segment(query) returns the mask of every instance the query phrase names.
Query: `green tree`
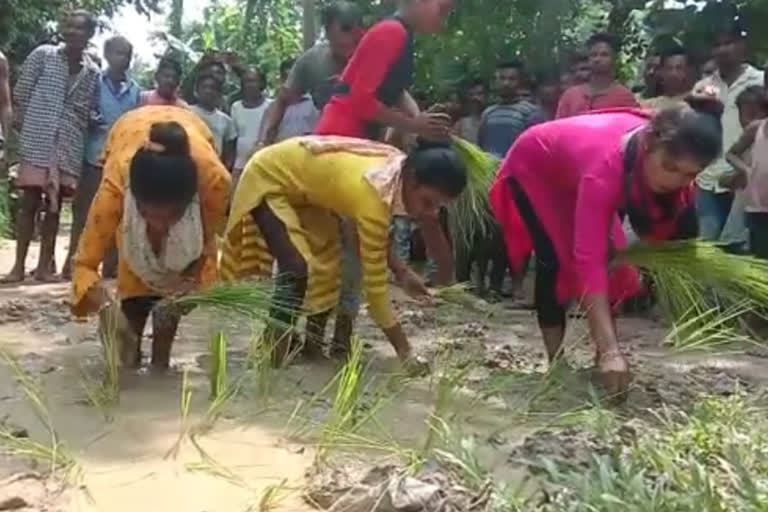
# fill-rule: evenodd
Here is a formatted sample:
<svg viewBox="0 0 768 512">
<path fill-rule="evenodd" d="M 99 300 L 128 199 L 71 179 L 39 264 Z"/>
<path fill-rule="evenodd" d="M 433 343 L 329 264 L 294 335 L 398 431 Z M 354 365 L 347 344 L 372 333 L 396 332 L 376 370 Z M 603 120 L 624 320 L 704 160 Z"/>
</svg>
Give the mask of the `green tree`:
<svg viewBox="0 0 768 512">
<path fill-rule="evenodd" d="M 19 64 L 35 46 L 51 38 L 54 34 L 55 24 L 66 10 L 74 8 L 81 8 L 89 10 L 95 14 L 110 17 L 123 5 L 131 4 L 141 13 L 157 12 L 161 0 L 1 0 L 0 5 L 0 48 L 6 53 L 13 64 Z"/>
</svg>

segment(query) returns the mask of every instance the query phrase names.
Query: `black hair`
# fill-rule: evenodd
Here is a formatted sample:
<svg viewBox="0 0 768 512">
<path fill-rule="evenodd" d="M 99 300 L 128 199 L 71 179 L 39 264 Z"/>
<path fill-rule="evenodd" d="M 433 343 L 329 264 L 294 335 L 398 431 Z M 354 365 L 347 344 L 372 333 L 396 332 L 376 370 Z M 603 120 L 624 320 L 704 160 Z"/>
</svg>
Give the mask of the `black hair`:
<svg viewBox="0 0 768 512">
<path fill-rule="evenodd" d="M 211 59 L 204 62 L 201 62 L 198 68 L 198 72 L 202 74 L 209 73 L 211 68 L 217 67 L 222 70 L 226 74 L 227 69 L 225 64 L 216 58 Z"/>
<path fill-rule="evenodd" d="M 68 12 L 66 18 L 67 21 L 71 20 L 72 18 L 79 17 L 85 18 L 86 22 L 86 27 L 91 37 L 94 35 L 98 26 L 98 21 L 95 15 L 89 11 L 84 9 L 76 9 Z"/>
<path fill-rule="evenodd" d="M 605 44 L 609 46 L 615 54 L 618 54 L 620 49 L 618 41 L 616 37 L 611 34 L 604 32 L 593 34 L 587 41 L 586 47 L 590 49 L 598 44 Z"/>
<path fill-rule="evenodd" d="M 517 70 L 521 74 L 525 72 L 525 66 L 523 62 L 514 58 L 513 60 L 502 61 L 497 64 L 496 69 L 499 70 L 509 69 L 513 69 Z"/>
<path fill-rule="evenodd" d="M 280 73 L 282 74 L 290 72 L 290 71 L 293 67 L 296 60 L 297 59 L 291 58 L 282 61 L 280 65 Z"/>
<path fill-rule="evenodd" d="M 169 70 L 176 74 L 180 78 L 182 77 L 183 71 L 181 63 L 177 60 L 169 56 L 161 57 L 157 67 L 157 72 L 158 72 L 164 69 Z"/>
<path fill-rule="evenodd" d="M 586 62 L 589 60 L 589 56 L 586 52 L 582 51 L 575 52 L 570 60 L 570 68 L 580 63 Z"/>
<path fill-rule="evenodd" d="M 197 168 L 190 154 L 190 145 L 188 136 L 184 128 L 175 121 L 154 123 L 151 127 L 149 137 L 150 142 L 156 144 L 158 148 L 140 148 L 131 160 L 129 181 L 130 190 L 137 201 L 153 204 L 188 204 L 197 192 L 198 184 Z"/>
<path fill-rule="evenodd" d="M 464 85 L 464 89 L 467 90 L 477 87 L 482 87 L 487 89 L 487 84 L 485 80 L 479 77 L 475 77 L 468 80 Z"/>
<path fill-rule="evenodd" d="M 561 79 L 561 73 L 556 69 L 548 69 L 540 71 L 535 74 L 535 86 L 538 87 L 546 85 L 560 85 Z"/>
<path fill-rule="evenodd" d="M 746 88 L 736 97 L 736 104 L 739 109 L 749 105 L 756 106 L 768 114 L 768 98 L 766 98 L 766 93 L 764 87 L 758 85 L 754 85 Z"/>
<path fill-rule="evenodd" d="M 661 111 L 650 123 L 650 144 L 657 147 L 661 147 L 674 156 L 689 155 L 699 160 L 702 164 L 707 165 L 719 157 L 722 151 L 722 127 L 721 118 L 724 108 L 722 103 L 716 98 L 708 96 L 690 95 L 685 100 L 688 106 L 670 108 Z"/>
<path fill-rule="evenodd" d="M 415 180 L 418 184 L 434 188 L 451 198 L 457 197 L 465 189 L 467 182 L 467 171 L 464 163 L 456 152 L 452 149 L 448 143 L 429 141 L 419 138 L 415 149 L 410 152 L 404 164 L 405 168 L 410 170 Z"/>
<path fill-rule="evenodd" d="M 104 52 L 105 54 L 111 51 L 114 46 L 119 43 L 123 43 L 128 45 L 132 50 L 133 47 L 129 40 L 123 36 L 119 35 L 115 35 L 107 39 L 104 44 Z"/>
<path fill-rule="evenodd" d="M 266 87 L 266 81 L 265 76 L 262 70 L 258 67 L 252 67 L 242 71 L 239 75 L 241 89 L 243 89 L 245 84 L 246 76 L 250 74 L 254 74 L 258 76 L 261 82 L 261 88 L 263 91 Z"/>
<path fill-rule="evenodd" d="M 689 66 L 693 63 L 693 59 L 687 50 L 683 45 L 679 44 L 672 44 L 662 49 L 660 56 L 661 56 L 661 65 L 663 66 L 668 59 L 679 56 L 685 57 Z"/>
<path fill-rule="evenodd" d="M 334 23 L 338 23 L 343 31 L 347 31 L 363 26 L 363 13 L 360 7 L 355 3 L 344 1 L 340 1 L 329 5 L 322 10 L 321 15 L 322 24 L 327 33 Z"/>
<path fill-rule="evenodd" d="M 715 41 L 722 40 L 728 40 L 739 41 L 744 40 L 746 36 L 746 32 L 742 24 L 738 20 L 732 19 L 724 22 L 715 27 L 712 34 Z"/>
</svg>

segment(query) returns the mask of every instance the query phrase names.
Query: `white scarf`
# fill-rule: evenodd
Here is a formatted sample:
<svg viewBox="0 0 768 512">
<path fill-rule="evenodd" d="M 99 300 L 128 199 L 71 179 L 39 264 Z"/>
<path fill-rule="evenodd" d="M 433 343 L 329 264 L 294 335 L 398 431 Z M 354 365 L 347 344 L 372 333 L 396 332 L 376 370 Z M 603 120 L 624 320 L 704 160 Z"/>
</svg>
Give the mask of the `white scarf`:
<svg viewBox="0 0 768 512">
<path fill-rule="evenodd" d="M 187 207 L 181 218 L 170 228 L 161 248 L 160 254 L 156 255 L 148 238 L 146 221 L 139 212 L 133 195 L 128 190 L 124 202 L 121 254 L 133 272 L 151 289 L 165 295 L 173 292 L 183 273 L 187 269 L 201 257 L 204 245 L 202 220 L 199 197 L 197 194 Z"/>
</svg>

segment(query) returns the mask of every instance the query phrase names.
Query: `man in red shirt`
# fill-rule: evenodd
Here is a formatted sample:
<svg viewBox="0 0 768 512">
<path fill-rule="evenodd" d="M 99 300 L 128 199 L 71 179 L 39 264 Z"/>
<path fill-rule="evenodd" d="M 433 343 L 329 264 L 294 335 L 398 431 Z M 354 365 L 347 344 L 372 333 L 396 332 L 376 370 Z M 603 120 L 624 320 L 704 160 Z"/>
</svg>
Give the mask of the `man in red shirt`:
<svg viewBox="0 0 768 512">
<path fill-rule="evenodd" d="M 381 139 L 385 127 L 392 127 L 404 132 L 435 138 L 447 137 L 450 132 L 450 123 L 446 116 L 422 113 L 408 91 L 413 82 L 414 62 L 413 33 L 436 33 L 440 31 L 444 21 L 453 8 L 453 0 L 399 0 L 399 9 L 395 16 L 375 24 L 363 37 L 344 70 L 330 100 L 324 109 L 315 133 L 323 135 L 338 135 L 361 138 Z"/>
<path fill-rule="evenodd" d="M 619 107 L 638 107 L 637 100 L 630 90 L 616 81 L 615 76 L 615 61 L 618 51 L 618 44 L 613 36 L 603 33 L 592 35 L 587 44 L 591 70 L 589 83 L 571 87 L 563 95 L 559 104 L 556 117 L 561 118 L 580 115 L 591 111 Z"/>
</svg>

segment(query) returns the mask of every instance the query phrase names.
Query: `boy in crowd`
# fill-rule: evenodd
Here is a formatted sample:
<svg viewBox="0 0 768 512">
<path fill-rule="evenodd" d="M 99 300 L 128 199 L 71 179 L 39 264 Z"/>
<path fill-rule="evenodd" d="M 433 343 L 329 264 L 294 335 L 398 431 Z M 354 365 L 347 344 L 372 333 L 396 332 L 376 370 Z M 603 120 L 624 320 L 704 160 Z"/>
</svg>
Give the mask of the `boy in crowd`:
<svg viewBox="0 0 768 512">
<path fill-rule="evenodd" d="M 498 65 L 496 71 L 496 86 L 499 103 L 490 106 L 483 112 L 479 129 L 478 142 L 481 148 L 499 158 L 503 158 L 513 143 L 528 125 L 530 119 L 537 109 L 535 105 L 519 95 L 521 91 L 525 86 L 526 75 L 523 64 L 518 61 L 509 61 Z"/>
<path fill-rule="evenodd" d="M 487 89 L 484 81 L 480 79 L 473 79 L 467 84 L 463 90 L 463 101 L 466 107 L 466 115 L 462 117 L 455 123 L 453 131 L 458 136 L 477 145 L 482 114 L 486 105 Z"/>
<path fill-rule="evenodd" d="M 189 107 L 207 124 L 214 137 L 215 147 L 225 167 L 231 171 L 234 165 L 236 149 L 237 131 L 235 124 L 231 117 L 219 108 L 222 102 L 223 84 L 213 74 L 204 74 L 197 78 L 195 90 L 198 103 Z"/>
<path fill-rule="evenodd" d="M 306 100 L 305 95 L 310 94 L 316 110 L 321 111 L 331 96 L 334 82 L 342 72 L 363 34 L 362 12 L 356 4 L 349 2 L 337 2 L 323 10 L 322 20 L 327 41 L 317 44 L 306 52 L 295 62 L 282 87 L 266 120 L 264 143 L 270 145 L 279 139 L 279 127 L 289 107 Z"/>
<path fill-rule="evenodd" d="M 496 87 L 499 103 L 489 106 L 482 114 L 478 140 L 479 146 L 484 150 L 500 159 L 504 157 L 515 141 L 528 126 L 537 110 L 537 106 L 520 96 L 521 90 L 527 87 L 524 65 L 519 61 L 509 61 L 498 64 L 496 71 Z M 508 264 L 508 260 L 504 243 L 500 231 L 494 230 L 490 236 L 476 239 L 471 251 L 469 260 L 477 263 L 476 292 L 482 296 L 486 293 L 486 279 L 489 263 L 491 267 L 489 282 L 491 292 L 499 298 L 502 294 L 502 287 Z"/>
<path fill-rule="evenodd" d="M 637 96 L 638 101 L 642 102 L 658 96 L 662 93 L 662 81 L 660 76 L 661 60 L 661 56 L 658 51 L 652 50 L 647 54 L 643 64 L 643 84 Z"/>
<path fill-rule="evenodd" d="M 233 185 L 236 184 L 245 166 L 250 158 L 256 151 L 259 143 L 264 116 L 272 102 L 263 95 L 266 84 L 261 71 L 257 69 L 244 70 L 240 75 L 242 99 L 234 102 L 231 108 L 231 114 L 237 130 L 237 144 L 233 175 Z"/>
<path fill-rule="evenodd" d="M 724 106 L 724 112 L 722 117 L 723 137 L 723 147 L 729 148 L 739 139 L 743 131 L 740 121 L 736 100 L 740 93 L 752 85 L 762 86 L 764 82 L 764 74 L 746 62 L 746 52 L 745 35 L 736 22 L 720 29 L 715 36 L 713 55 L 718 67 L 712 76 L 705 78 L 696 85 L 695 90 L 711 87 L 718 91 L 719 97 Z M 723 156 L 709 166 L 696 177 L 697 192 L 696 196 L 700 235 L 705 240 L 718 241 L 731 209 L 733 198 L 732 192 L 718 183 L 722 175 L 730 171 L 731 167 Z"/>
<path fill-rule="evenodd" d="M 133 49 L 131 43 L 123 36 L 114 36 L 104 43 L 104 55 L 108 66 L 106 71 L 100 75 L 98 95 L 98 108 L 95 119 L 92 120 L 86 141 L 84 166 L 78 184 L 78 188 L 72 203 L 73 217 L 68 255 L 61 274 L 67 279 L 70 277 L 72 260 L 77 249 L 80 236 L 84 228 L 89 209 L 102 178 L 101 155 L 107 135 L 114 122 L 127 112 L 138 107 L 140 99 L 140 89 L 138 84 L 126 74 L 131 64 Z M 106 278 L 115 278 L 117 273 L 117 253 L 114 247 L 107 255 L 103 263 L 102 275 Z"/>
<path fill-rule="evenodd" d="M 765 96 L 765 89 L 760 86 L 750 86 L 740 93 L 736 100 L 739 112 L 740 123 L 744 130 L 739 139 L 727 152 L 726 159 L 736 171 L 724 174 L 719 184 L 734 191 L 734 199 L 730 214 L 719 241 L 738 252 L 743 252 L 747 245 L 751 253 L 762 259 L 768 259 L 768 136 L 765 131 L 765 121 L 768 116 L 768 101 Z"/>
<path fill-rule="evenodd" d="M 572 87 L 563 94 L 558 107 L 557 118 L 561 118 L 575 116 L 595 110 L 618 107 L 637 107 L 638 103 L 630 90 L 616 81 L 615 74 L 615 63 L 618 52 L 618 44 L 615 38 L 608 34 L 601 33 L 593 35 L 588 41 L 587 46 L 589 52 L 590 76 L 588 83 Z"/>
<path fill-rule="evenodd" d="M 306 93 L 298 97 L 291 97 L 279 121 L 277 131 L 272 142 L 279 142 L 292 137 L 307 135 L 313 132 L 317 123 L 320 113 L 315 106 L 310 94 Z M 272 118 L 272 114 L 278 107 L 277 99 L 270 104 L 264 118 L 264 125 L 262 129 L 262 144 L 266 145 L 271 142 L 267 131 Z M 281 82 L 285 83 L 295 65 L 295 59 L 287 59 L 281 63 L 280 74 Z"/>
<path fill-rule="evenodd" d="M 170 57 L 163 57 L 159 62 L 155 76 L 156 88 L 149 91 L 144 91 L 141 95 L 141 106 L 150 105 L 188 107 L 187 103 L 178 96 L 178 88 L 181 82 L 182 76 L 182 68 L 180 63 L 176 60 Z"/>
<path fill-rule="evenodd" d="M 16 282 L 24 280 L 27 252 L 34 233 L 36 218 L 41 205 L 45 204 L 45 214 L 41 228 L 41 244 L 38 264 L 34 276 L 36 280 L 44 282 L 54 280 L 53 262 L 62 199 L 74 195 L 82 168 L 86 132 L 99 81 L 99 69 L 86 54 L 85 50 L 96 29 L 97 19 L 87 11 L 79 10 L 69 13 L 62 26 L 63 45 L 40 45 L 26 58 L 14 91 L 15 108 L 20 129 L 19 148 L 20 166 L 16 184 L 23 192 L 16 228 L 17 240 L 15 265 L 4 281 Z"/>
<path fill-rule="evenodd" d="M 536 83 L 536 91 L 537 109 L 529 119 L 528 127 L 555 119 L 557 108 L 562 91 L 560 77 L 554 72 L 545 72 L 538 75 Z"/>
<path fill-rule="evenodd" d="M 661 58 L 660 77 L 663 84 L 663 94 L 643 102 L 643 106 L 660 110 L 671 107 L 682 105 L 686 96 L 690 93 L 691 87 L 692 72 L 691 59 L 685 48 L 680 45 L 674 45 L 662 51 Z"/>
</svg>

